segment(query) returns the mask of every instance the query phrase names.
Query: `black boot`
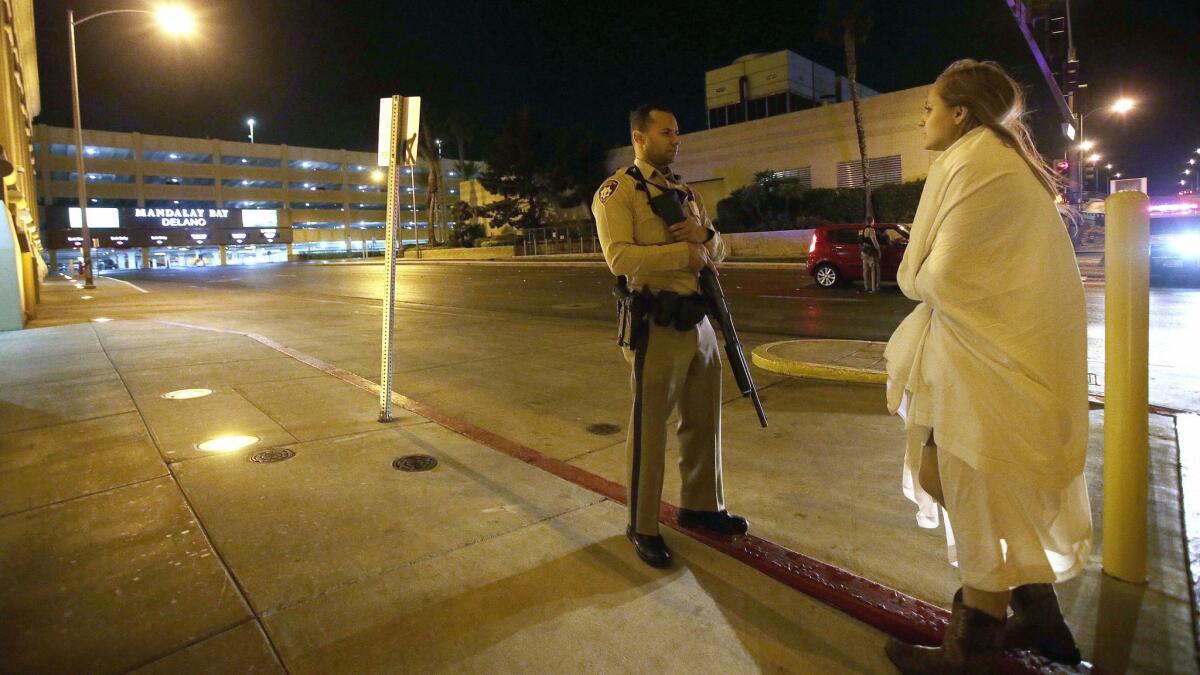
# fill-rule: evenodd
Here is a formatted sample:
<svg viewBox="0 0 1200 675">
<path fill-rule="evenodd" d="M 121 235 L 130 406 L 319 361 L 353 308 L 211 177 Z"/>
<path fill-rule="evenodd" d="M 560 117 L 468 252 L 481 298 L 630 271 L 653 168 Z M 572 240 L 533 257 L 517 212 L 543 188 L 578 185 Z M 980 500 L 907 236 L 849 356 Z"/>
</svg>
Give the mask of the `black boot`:
<svg viewBox="0 0 1200 675">
<path fill-rule="evenodd" d="M 1002 644 L 1005 622 L 981 611 L 965 606 L 962 601 L 961 588 L 955 595 L 952 615 L 942 646 L 934 648 L 913 645 L 890 638 L 884 648 L 890 660 L 906 675 L 929 675 L 988 674 L 996 672 L 998 658 L 1002 652 Z"/>
<path fill-rule="evenodd" d="M 745 518 L 731 514 L 724 510 L 712 512 L 708 511 L 699 511 L 679 508 L 677 518 L 678 524 L 682 527 L 692 529 L 705 529 L 723 535 L 736 535 L 745 534 L 748 530 L 748 522 Z"/>
<path fill-rule="evenodd" d="M 1062 615 L 1053 586 L 1047 583 L 1023 585 L 1013 590 L 1011 604 L 1013 615 L 1006 624 L 1004 634 L 1004 648 L 1036 650 L 1051 660 L 1068 665 L 1080 664 L 1081 656 L 1071 632 Z"/>
<path fill-rule="evenodd" d="M 627 529 L 627 536 L 632 542 L 639 558 L 649 565 L 656 568 L 668 568 L 671 564 L 671 554 L 661 535 L 645 535 L 634 532 L 631 525 Z"/>
</svg>

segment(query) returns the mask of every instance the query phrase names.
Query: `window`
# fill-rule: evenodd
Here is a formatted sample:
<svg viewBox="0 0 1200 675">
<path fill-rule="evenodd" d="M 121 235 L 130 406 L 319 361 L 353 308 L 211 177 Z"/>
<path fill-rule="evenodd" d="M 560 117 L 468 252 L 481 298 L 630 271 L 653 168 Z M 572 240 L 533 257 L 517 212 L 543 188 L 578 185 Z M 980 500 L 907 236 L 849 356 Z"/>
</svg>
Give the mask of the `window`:
<svg viewBox="0 0 1200 675">
<path fill-rule="evenodd" d="M 148 208 L 217 208 L 215 201 L 195 200 L 146 200 L 145 206 Z"/>
<path fill-rule="evenodd" d="M 265 180 L 249 178 L 241 179 L 223 179 L 222 186 L 226 187 L 243 188 L 282 188 L 283 182 L 279 180 Z"/>
<path fill-rule="evenodd" d="M 278 210 L 284 207 L 283 202 L 279 201 L 240 200 L 238 201 L 226 201 L 225 204 L 227 208 L 246 209 L 263 209 Z"/>
<path fill-rule="evenodd" d="M 858 244 L 861 240 L 861 236 L 859 230 L 855 229 L 840 229 L 831 231 L 831 241 L 836 244 Z"/>
<path fill-rule="evenodd" d="M 803 167 L 799 168 L 775 171 L 771 174 L 772 178 L 794 180 L 798 186 L 804 189 L 811 189 L 812 185 L 811 174 L 811 167 Z"/>
<path fill-rule="evenodd" d="M 343 185 L 339 183 L 303 182 L 289 182 L 288 186 L 290 190 L 313 191 L 340 191 Z"/>
<path fill-rule="evenodd" d="M 311 221 L 304 221 L 300 222 L 296 222 L 292 225 L 294 229 L 308 229 L 312 230 L 335 229 L 342 229 L 343 225 L 341 223 L 333 222 Z"/>
<path fill-rule="evenodd" d="M 759 98 L 757 99 L 752 99 L 748 101 L 748 119 L 751 120 L 761 119 L 767 116 L 767 100 L 764 98 Z"/>
<path fill-rule="evenodd" d="M 384 192 L 386 188 L 384 185 L 374 184 L 352 184 L 348 186 L 351 191 L 356 192 L 371 192 L 373 193 Z"/>
<path fill-rule="evenodd" d="M 346 167 L 347 172 L 354 173 L 359 173 L 368 172 L 379 168 L 374 165 L 373 161 L 366 164 L 359 164 L 349 163 Z"/>
<path fill-rule="evenodd" d="M 352 210 L 386 210 L 386 203 L 380 202 L 376 203 L 351 203 L 350 206 Z M 407 206 L 411 208 L 411 204 Z"/>
<path fill-rule="evenodd" d="M 133 184 L 135 176 L 128 174 L 118 174 L 87 172 L 87 183 L 91 184 L 96 183 L 116 183 Z M 55 171 L 51 173 L 51 181 L 73 182 L 77 181 L 78 174 L 75 172 L 65 172 Z"/>
<path fill-rule="evenodd" d="M 84 145 L 85 157 L 91 158 L 108 159 L 134 159 L 134 153 L 131 149 L 104 146 Z M 75 157 L 75 148 L 74 144 L 51 144 L 50 149 L 50 155 L 68 156 Z"/>
<path fill-rule="evenodd" d="M 902 181 L 901 160 L 900 154 L 890 156 L 869 158 L 869 168 L 872 185 L 879 185 L 891 183 L 898 183 Z M 861 162 L 857 160 L 839 162 L 837 169 L 837 188 L 843 188 L 862 187 L 862 179 Z"/>
<path fill-rule="evenodd" d="M 88 198 L 89 209 L 95 207 L 106 207 L 115 208 L 134 207 L 138 204 L 136 199 L 100 198 Z M 60 205 L 77 206 L 78 202 L 77 198 L 55 198 L 51 205 Z"/>
<path fill-rule="evenodd" d="M 223 155 L 221 158 L 221 163 L 227 165 L 248 166 L 278 168 L 282 164 L 281 160 L 277 158 L 273 158 L 246 156 L 233 156 Z"/>
<path fill-rule="evenodd" d="M 214 178 L 192 177 L 156 176 L 143 176 L 143 184 L 167 185 L 206 186 L 211 186 L 215 184 Z"/>
<path fill-rule="evenodd" d="M 333 202 L 320 202 L 314 201 L 312 202 L 291 202 L 291 208 L 297 210 L 340 210 L 342 207 L 341 203 Z"/>
<path fill-rule="evenodd" d="M 338 171 L 342 168 L 340 163 L 327 162 L 315 160 L 307 160 L 298 159 L 289 161 L 289 167 L 293 169 L 312 171 Z"/>
<path fill-rule="evenodd" d="M 206 153 L 198 153 L 182 151 L 156 150 L 145 150 L 142 154 L 143 159 L 148 161 L 176 163 L 208 164 L 212 163 L 212 154 Z"/>
</svg>

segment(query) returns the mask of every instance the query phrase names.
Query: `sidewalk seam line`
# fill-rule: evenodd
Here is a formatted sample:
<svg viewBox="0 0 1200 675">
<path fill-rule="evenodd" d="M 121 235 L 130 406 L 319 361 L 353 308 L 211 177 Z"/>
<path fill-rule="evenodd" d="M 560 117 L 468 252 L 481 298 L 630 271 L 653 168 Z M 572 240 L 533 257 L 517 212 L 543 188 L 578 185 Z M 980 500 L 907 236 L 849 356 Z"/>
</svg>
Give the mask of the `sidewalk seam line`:
<svg viewBox="0 0 1200 675">
<path fill-rule="evenodd" d="M 52 424 L 22 429 L 17 429 L 0 433 L 0 438 L 10 435 L 52 429 L 63 426 L 105 419 L 122 415 L 139 414 L 135 404 L 134 409 L 81 419 L 66 420 Z M 132 404 L 133 402 L 132 395 L 130 397 Z"/>
<path fill-rule="evenodd" d="M 72 502 L 81 499 L 107 493 L 170 476 L 167 469 L 166 472 L 155 476 L 105 488 L 39 505 L 0 515 L 0 520 Z"/>
<path fill-rule="evenodd" d="M 147 424 L 140 407 L 134 399 L 122 374 L 112 362 L 94 325 L 89 323 L 89 328 L 95 333 L 105 355 L 114 369 L 134 406 L 141 422 L 157 451 L 185 507 L 195 521 L 197 529 L 220 564 L 229 580 L 237 591 L 244 607 L 256 621 L 260 619 L 259 615 L 250 601 L 247 593 L 241 582 L 214 542 L 207 528 L 177 476 L 163 454 L 162 448 L 154 434 Z M 275 644 L 265 626 L 260 624 L 267 643 L 278 663 L 285 673 L 289 671 L 278 648 Z"/>
</svg>

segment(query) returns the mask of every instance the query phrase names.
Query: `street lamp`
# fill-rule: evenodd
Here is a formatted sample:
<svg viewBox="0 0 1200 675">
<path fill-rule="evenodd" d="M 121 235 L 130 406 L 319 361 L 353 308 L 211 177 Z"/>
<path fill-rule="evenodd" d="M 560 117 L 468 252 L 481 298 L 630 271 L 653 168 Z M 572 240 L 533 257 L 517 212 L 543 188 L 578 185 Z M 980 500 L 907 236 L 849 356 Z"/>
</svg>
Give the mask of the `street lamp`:
<svg viewBox="0 0 1200 675">
<path fill-rule="evenodd" d="M 249 142 L 253 144 L 254 142 L 254 128 L 257 121 L 253 118 L 248 118 L 246 123 L 249 127 Z"/>
<path fill-rule="evenodd" d="M 1084 122 L 1087 117 L 1100 110 L 1106 110 L 1112 113 L 1124 115 L 1132 110 L 1137 105 L 1135 100 L 1125 97 L 1121 97 L 1109 105 L 1095 108 L 1087 112 L 1078 115 L 1078 123 L 1080 143 L 1078 147 L 1080 152 L 1081 160 L 1084 153 L 1091 151 L 1094 147 L 1094 143 L 1086 139 L 1084 132 Z M 1083 188 L 1081 178 L 1080 183 L 1081 192 Z"/>
<path fill-rule="evenodd" d="M 182 7 L 175 5 L 165 5 L 155 10 L 129 9 L 104 10 L 75 21 L 73 10 L 68 9 L 67 14 L 69 29 L 69 43 L 73 108 L 78 201 L 81 219 L 82 251 L 84 266 L 84 288 L 95 288 L 91 259 L 91 240 L 87 220 L 86 174 L 84 165 L 79 85 L 77 67 L 75 29 L 90 20 L 111 14 L 126 13 L 148 14 L 156 17 L 161 27 L 167 32 L 174 35 L 186 35 L 194 32 L 195 24 L 190 13 Z"/>
</svg>

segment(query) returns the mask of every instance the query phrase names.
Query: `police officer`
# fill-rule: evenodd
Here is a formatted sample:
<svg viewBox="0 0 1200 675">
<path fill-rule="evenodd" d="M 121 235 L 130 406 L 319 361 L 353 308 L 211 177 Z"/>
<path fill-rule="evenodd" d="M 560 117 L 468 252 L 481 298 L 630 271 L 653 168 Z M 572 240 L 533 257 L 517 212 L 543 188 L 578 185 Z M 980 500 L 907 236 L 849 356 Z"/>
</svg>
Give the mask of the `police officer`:
<svg viewBox="0 0 1200 675">
<path fill-rule="evenodd" d="M 624 278 L 628 292 L 637 297 L 623 317 L 624 356 L 632 365 L 633 409 L 627 437 L 629 525 L 626 532 L 640 558 L 653 567 L 668 567 L 672 556 L 658 530 L 668 415 L 678 409 L 679 420 L 676 432 L 679 441 L 682 488 L 678 521 L 683 527 L 700 528 L 728 536 L 747 532 L 747 521 L 724 510 L 721 461 L 721 406 L 722 364 L 715 333 L 704 312 L 697 274 L 706 265 L 715 267 L 728 252 L 698 196 L 670 168 L 680 146 L 678 125 L 672 111 L 660 106 L 643 105 L 630 113 L 630 126 L 636 161 L 605 180 L 594 196 L 592 207 L 606 261 L 614 275 Z M 683 207 L 683 220 L 666 223 L 651 200 L 673 192 Z"/>
</svg>

